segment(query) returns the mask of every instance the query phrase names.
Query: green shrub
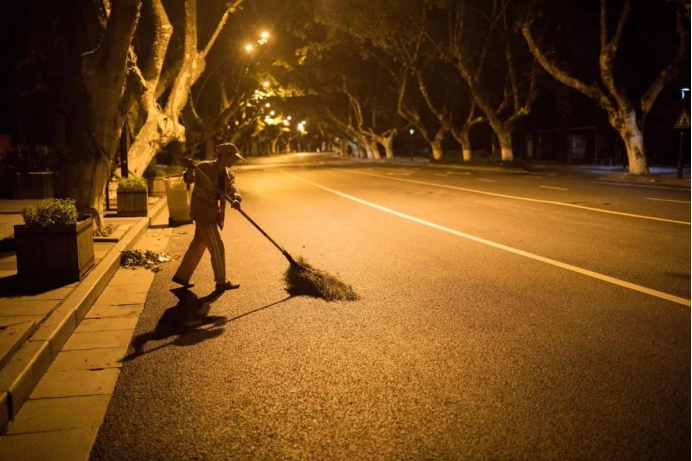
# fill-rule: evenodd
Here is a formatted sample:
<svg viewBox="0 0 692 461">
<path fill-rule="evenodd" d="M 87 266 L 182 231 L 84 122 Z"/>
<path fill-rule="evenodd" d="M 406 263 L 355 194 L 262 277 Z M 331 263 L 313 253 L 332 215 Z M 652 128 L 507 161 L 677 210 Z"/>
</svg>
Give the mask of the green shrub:
<svg viewBox="0 0 692 461">
<path fill-rule="evenodd" d="M 57 170 L 60 156 L 60 154 L 57 149 L 44 145 L 17 145 L 7 152 L 3 162 L 5 166 L 18 172 L 45 172 Z"/>
<path fill-rule="evenodd" d="M 27 228 L 36 229 L 45 229 L 65 227 L 77 223 L 78 214 L 74 199 L 57 199 L 53 201 L 44 201 L 34 208 L 24 208 L 23 213 L 24 222 Z"/>
<path fill-rule="evenodd" d="M 118 191 L 141 191 L 147 189 L 147 182 L 144 178 L 136 176 L 125 178 L 121 178 L 118 183 Z"/>
</svg>

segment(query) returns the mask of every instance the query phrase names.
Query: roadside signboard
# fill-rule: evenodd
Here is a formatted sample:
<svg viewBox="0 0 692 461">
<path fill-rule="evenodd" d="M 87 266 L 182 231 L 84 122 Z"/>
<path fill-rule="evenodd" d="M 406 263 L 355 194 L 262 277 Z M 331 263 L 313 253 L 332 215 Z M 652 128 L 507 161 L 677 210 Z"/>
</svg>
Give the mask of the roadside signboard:
<svg viewBox="0 0 692 461">
<path fill-rule="evenodd" d="M 690 117 L 685 108 L 683 108 L 682 112 L 679 117 L 675 125 L 676 130 L 677 129 L 689 129 L 690 127 Z"/>
</svg>

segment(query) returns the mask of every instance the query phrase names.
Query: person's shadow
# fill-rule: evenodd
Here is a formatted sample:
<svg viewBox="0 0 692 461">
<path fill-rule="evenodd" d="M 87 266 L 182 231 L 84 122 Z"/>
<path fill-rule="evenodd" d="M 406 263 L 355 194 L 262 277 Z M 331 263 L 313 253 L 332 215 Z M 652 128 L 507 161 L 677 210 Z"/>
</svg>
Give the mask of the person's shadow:
<svg viewBox="0 0 692 461">
<path fill-rule="evenodd" d="M 129 361 L 141 356 L 170 345 L 183 346 L 190 346 L 221 335 L 224 331 L 224 326 L 229 320 L 223 316 L 212 316 L 208 315 L 211 304 L 224 293 L 216 291 L 201 298 L 191 291 L 185 288 L 169 290 L 178 298 L 178 303 L 174 306 L 167 309 L 159 320 L 155 330 L 138 335 L 133 339 L 132 344 L 134 351 L 122 359 L 121 362 Z M 174 340 L 145 351 L 144 347 L 150 341 L 160 341 L 175 336 Z"/>
</svg>

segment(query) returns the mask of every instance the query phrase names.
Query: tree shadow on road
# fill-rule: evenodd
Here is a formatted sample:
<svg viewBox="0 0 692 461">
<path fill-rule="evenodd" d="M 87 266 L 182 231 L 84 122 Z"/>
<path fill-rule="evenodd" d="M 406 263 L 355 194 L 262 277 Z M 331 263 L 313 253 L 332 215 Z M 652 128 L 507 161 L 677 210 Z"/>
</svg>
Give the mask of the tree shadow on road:
<svg viewBox="0 0 692 461">
<path fill-rule="evenodd" d="M 210 294 L 200 298 L 193 292 L 185 288 L 170 290 L 178 299 L 178 303 L 174 306 L 167 309 L 159 320 L 155 330 L 138 335 L 133 339 L 132 344 L 135 350 L 120 361 L 126 362 L 170 345 L 181 346 L 191 346 L 219 336 L 224 332 L 224 326 L 229 320 L 223 316 L 212 316 L 208 315 L 211 304 L 223 294 L 223 292 L 215 291 Z M 174 340 L 145 351 L 144 347 L 150 341 L 160 341 L 172 337 L 176 338 Z"/>
</svg>

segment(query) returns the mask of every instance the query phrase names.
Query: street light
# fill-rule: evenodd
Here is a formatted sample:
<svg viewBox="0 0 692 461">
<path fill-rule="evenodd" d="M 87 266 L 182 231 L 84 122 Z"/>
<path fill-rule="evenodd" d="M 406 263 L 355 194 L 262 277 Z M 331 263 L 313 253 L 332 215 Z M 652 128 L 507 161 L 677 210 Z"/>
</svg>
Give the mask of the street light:
<svg viewBox="0 0 692 461">
<path fill-rule="evenodd" d="M 267 108 L 269 108 L 271 106 L 270 103 L 266 103 L 265 106 Z"/>
<path fill-rule="evenodd" d="M 269 87 L 270 83 L 267 81 L 266 81 L 262 83 L 262 86 L 265 88 Z"/>
<path fill-rule="evenodd" d="M 254 47 L 254 45 L 250 44 L 246 44 L 245 47 L 245 49 L 248 53 L 253 51 Z"/>
<path fill-rule="evenodd" d="M 270 115 L 273 116 L 275 115 L 275 111 L 270 111 Z"/>
</svg>

